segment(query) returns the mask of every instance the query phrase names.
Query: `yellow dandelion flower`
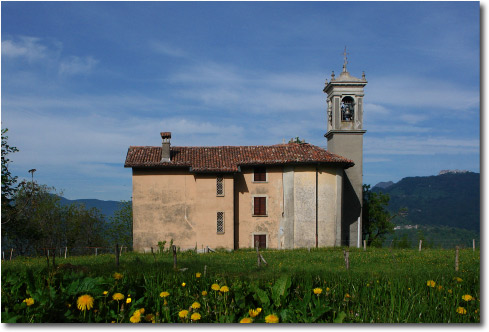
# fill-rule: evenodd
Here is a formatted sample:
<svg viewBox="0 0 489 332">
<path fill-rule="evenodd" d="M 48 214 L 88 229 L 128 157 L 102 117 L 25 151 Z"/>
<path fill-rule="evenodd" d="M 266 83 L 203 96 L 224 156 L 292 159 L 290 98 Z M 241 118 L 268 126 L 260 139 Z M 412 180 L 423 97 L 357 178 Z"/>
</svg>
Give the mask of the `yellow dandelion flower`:
<svg viewBox="0 0 489 332">
<path fill-rule="evenodd" d="M 117 273 L 117 272 L 113 274 L 114 279 L 119 280 L 123 278 L 123 275 L 121 273 Z"/>
<path fill-rule="evenodd" d="M 212 284 L 211 287 L 211 289 L 215 291 L 219 291 L 220 290 L 220 286 L 217 284 Z"/>
<path fill-rule="evenodd" d="M 313 290 L 314 294 L 318 295 L 322 293 L 322 289 L 320 288 L 314 288 Z"/>
<path fill-rule="evenodd" d="M 195 302 L 190 306 L 194 309 L 199 309 L 201 307 L 200 303 L 196 302 Z"/>
<path fill-rule="evenodd" d="M 183 287 L 187 286 L 186 285 L 186 283 L 184 282 L 180 285 Z"/>
<path fill-rule="evenodd" d="M 112 298 L 117 301 L 122 300 L 124 299 L 124 295 L 120 293 L 117 293 L 113 294 Z"/>
<path fill-rule="evenodd" d="M 451 294 L 452 294 L 452 290 L 450 289 L 448 289 L 447 292 Z"/>
<path fill-rule="evenodd" d="M 463 279 L 459 277 L 455 277 L 452 279 L 460 283 L 461 281 L 462 283 Z"/>
<path fill-rule="evenodd" d="M 148 314 L 145 316 L 145 320 L 149 322 L 154 320 L 155 316 L 152 314 Z"/>
<path fill-rule="evenodd" d="M 275 315 L 274 314 L 270 314 L 265 317 L 265 322 L 268 323 L 277 323 L 279 322 L 279 318 Z"/>
<path fill-rule="evenodd" d="M 440 292 L 443 288 L 443 286 L 439 285 L 437 287 L 438 292 L 439 290 Z"/>
<path fill-rule="evenodd" d="M 208 294 L 207 291 L 203 290 L 205 291 L 202 291 L 202 296 L 206 296 Z"/>
<path fill-rule="evenodd" d="M 328 286 L 326 289 L 326 292 L 330 292 L 330 288 Z"/>
<path fill-rule="evenodd" d="M 128 297 L 126 300 L 127 305 L 128 304 L 132 302 L 132 299 Z"/>
<path fill-rule="evenodd" d="M 77 305 L 78 309 L 82 311 L 89 310 L 92 308 L 93 308 L 94 301 L 93 297 L 87 294 L 80 296 L 77 300 Z"/>
<path fill-rule="evenodd" d="M 108 291 L 104 291 L 103 294 L 104 296 L 108 294 Z"/>
<path fill-rule="evenodd" d="M 24 300 L 22 301 L 25 302 L 27 306 L 29 306 L 33 305 L 35 301 L 34 300 L 33 298 L 27 298 Z"/>
<path fill-rule="evenodd" d="M 432 280 L 428 280 L 427 282 L 427 286 L 434 288 L 436 286 L 436 282 Z"/>
<path fill-rule="evenodd" d="M 352 297 L 347 293 L 346 293 L 344 297 L 346 298 L 344 299 Z"/>
<path fill-rule="evenodd" d="M 198 313 L 196 312 L 191 315 L 191 319 L 192 321 L 196 321 L 201 319 L 201 315 Z"/>
<path fill-rule="evenodd" d="M 133 313 L 133 316 L 130 317 L 130 322 L 133 323 L 139 323 L 141 320 L 140 314 L 136 314 L 137 310 L 134 315 Z"/>
<path fill-rule="evenodd" d="M 196 273 L 196 278 L 200 278 L 201 277 L 201 273 L 199 272 Z"/>
<path fill-rule="evenodd" d="M 256 308 L 258 309 L 249 309 L 249 315 L 253 318 L 259 315 L 261 311 L 261 308 Z"/>
<path fill-rule="evenodd" d="M 456 311 L 458 314 L 462 314 L 463 315 L 467 313 L 465 312 L 467 312 L 465 308 L 461 307 L 458 307 Z"/>
<path fill-rule="evenodd" d="M 220 289 L 220 291 L 224 293 L 229 292 L 229 288 L 226 286 L 222 286 Z"/>
<path fill-rule="evenodd" d="M 187 317 L 188 313 L 188 310 L 181 310 L 179 313 L 179 317 L 182 318 L 183 318 Z"/>
<path fill-rule="evenodd" d="M 252 318 L 246 317 L 242 319 L 241 318 L 240 323 L 251 323 L 254 321 L 251 319 Z"/>
<path fill-rule="evenodd" d="M 141 315 L 144 314 L 145 310 L 144 308 L 141 308 L 137 311 L 139 311 Z"/>
<path fill-rule="evenodd" d="M 467 294 L 465 295 L 464 296 L 463 294 L 462 299 L 467 302 L 473 300 L 473 297 L 471 295 Z"/>
<path fill-rule="evenodd" d="M 164 291 L 160 293 L 160 297 L 165 298 L 169 296 L 170 295 L 169 292 L 165 291 Z"/>
</svg>

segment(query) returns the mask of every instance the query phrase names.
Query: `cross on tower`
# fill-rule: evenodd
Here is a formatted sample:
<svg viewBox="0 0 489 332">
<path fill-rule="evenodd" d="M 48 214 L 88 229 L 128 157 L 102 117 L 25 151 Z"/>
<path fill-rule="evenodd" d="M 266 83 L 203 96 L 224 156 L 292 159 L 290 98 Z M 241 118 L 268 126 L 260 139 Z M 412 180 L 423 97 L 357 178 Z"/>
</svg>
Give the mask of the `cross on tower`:
<svg viewBox="0 0 489 332">
<path fill-rule="evenodd" d="M 346 52 L 346 45 L 343 53 L 344 58 L 343 71 L 344 72 L 348 71 L 346 70 L 346 66 L 348 62 L 347 58 L 347 54 L 348 55 L 350 54 Z"/>
</svg>

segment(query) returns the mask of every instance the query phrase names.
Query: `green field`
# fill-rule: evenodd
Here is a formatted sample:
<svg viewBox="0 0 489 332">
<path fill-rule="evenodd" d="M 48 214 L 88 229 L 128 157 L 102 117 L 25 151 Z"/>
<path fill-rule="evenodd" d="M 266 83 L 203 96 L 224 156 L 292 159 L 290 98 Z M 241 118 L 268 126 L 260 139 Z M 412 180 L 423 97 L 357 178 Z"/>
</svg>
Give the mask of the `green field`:
<svg viewBox="0 0 489 332">
<path fill-rule="evenodd" d="M 194 252 L 178 252 L 178 269 L 174 271 L 172 254 L 167 252 L 151 254 L 126 253 L 120 257 L 120 267 L 115 266 L 115 255 L 108 255 L 56 258 L 56 268 L 47 265 L 46 258 L 17 258 L 11 261 L 2 261 L 1 291 L 2 322 L 79 322 L 122 323 L 135 322 L 238 323 L 247 317 L 255 323 L 270 321 L 290 323 L 480 323 L 480 253 L 469 249 L 459 250 L 459 272 L 455 271 L 455 250 L 429 249 L 421 251 L 409 249 L 349 249 L 350 270 L 346 270 L 342 248 L 304 250 L 266 250 L 261 253 L 269 264 L 258 267 L 256 251 L 250 250 L 198 254 Z M 115 293 L 123 294 L 124 299 L 113 299 Z"/>
</svg>

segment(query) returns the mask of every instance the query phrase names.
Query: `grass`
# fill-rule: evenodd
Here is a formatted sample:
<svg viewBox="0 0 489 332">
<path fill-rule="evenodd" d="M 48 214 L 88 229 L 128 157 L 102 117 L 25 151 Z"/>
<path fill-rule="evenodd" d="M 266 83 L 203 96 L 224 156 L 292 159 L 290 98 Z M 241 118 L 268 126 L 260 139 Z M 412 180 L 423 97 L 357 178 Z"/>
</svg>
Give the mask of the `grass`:
<svg viewBox="0 0 489 332">
<path fill-rule="evenodd" d="M 114 255 L 106 255 L 57 258 L 57 264 L 70 264 L 56 270 L 47 269 L 45 258 L 21 258 L 2 262 L 2 321 L 25 321 L 29 316 L 32 321 L 55 321 L 128 322 L 139 305 L 144 307 L 147 313 L 154 314 L 157 322 L 183 322 L 192 320 L 178 317 L 180 310 L 188 310 L 195 301 L 203 302 L 198 322 L 238 322 L 247 315 L 250 308 L 263 308 L 263 315 L 254 318 L 254 322 L 263 322 L 266 315 L 275 314 L 281 322 L 331 322 L 335 321 L 366 323 L 415 323 L 480 322 L 480 251 L 460 250 L 459 271 L 454 270 L 455 250 L 428 249 L 420 252 L 410 249 L 349 249 L 350 269 L 346 271 L 342 248 L 323 249 L 269 250 L 261 251 L 269 265 L 258 267 L 256 252 L 252 250 L 198 254 L 191 252 L 178 253 L 178 268 L 186 271 L 173 270 L 172 254 L 123 254 L 120 259 L 120 267 L 116 268 Z M 133 300 L 121 316 L 120 304 L 101 295 L 105 289 L 110 295 L 116 292 L 130 294 Z M 95 309 L 87 313 L 76 310 L 76 299 L 86 293 L 95 297 Z M 229 286 L 230 291 L 226 293 L 211 291 L 212 283 Z M 165 290 L 170 292 L 166 307 L 159 294 Z M 39 297 L 34 305 L 27 307 L 23 299 Z M 114 271 L 122 273 L 124 278 L 118 281 L 113 278 Z M 461 296 L 470 294 L 475 300 L 465 302 Z M 436 283 L 435 287 L 426 286 L 429 279 Z M 465 314 L 456 313 L 459 306 L 466 310 Z M 321 294 L 313 294 L 313 288 L 321 288 Z M 202 296 L 203 290 L 209 292 L 209 296 Z M 44 305 L 36 310 L 36 303 Z M 196 273 L 203 274 L 196 279 Z"/>
</svg>

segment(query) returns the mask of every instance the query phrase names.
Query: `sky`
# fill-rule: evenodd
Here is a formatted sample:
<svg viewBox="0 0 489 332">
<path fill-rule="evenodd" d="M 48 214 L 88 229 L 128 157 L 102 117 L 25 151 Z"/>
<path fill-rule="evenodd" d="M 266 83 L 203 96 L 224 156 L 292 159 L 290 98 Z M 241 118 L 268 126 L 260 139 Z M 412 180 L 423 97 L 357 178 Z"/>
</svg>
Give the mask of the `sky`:
<svg viewBox="0 0 489 332">
<path fill-rule="evenodd" d="M 105 200 L 130 200 L 132 191 L 131 169 L 123 167 L 129 146 L 161 146 L 161 131 L 172 131 L 171 145 L 178 146 L 271 145 L 297 137 L 326 149 L 327 109 L 324 81 L 342 70 L 344 47 L 348 53 L 348 72 L 359 78 L 364 70 L 367 81 L 364 100 L 364 183 L 374 185 L 382 181 L 398 181 L 405 177 L 437 175 L 440 170 L 456 169 L 480 172 L 480 3 L 474 2 L 144 2 L 2 2 L 1 6 L 1 128 L 8 128 L 9 143 L 21 151 L 10 155 L 12 174 L 31 180 L 29 169 L 35 168 L 34 178 L 37 182 L 53 186 L 68 199 L 94 198 Z"/>
</svg>

